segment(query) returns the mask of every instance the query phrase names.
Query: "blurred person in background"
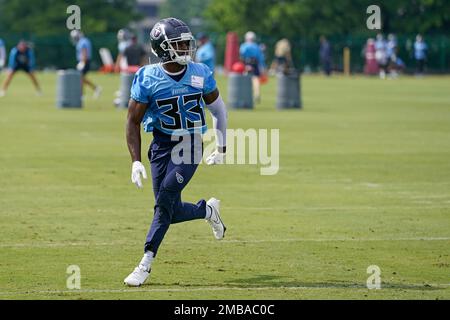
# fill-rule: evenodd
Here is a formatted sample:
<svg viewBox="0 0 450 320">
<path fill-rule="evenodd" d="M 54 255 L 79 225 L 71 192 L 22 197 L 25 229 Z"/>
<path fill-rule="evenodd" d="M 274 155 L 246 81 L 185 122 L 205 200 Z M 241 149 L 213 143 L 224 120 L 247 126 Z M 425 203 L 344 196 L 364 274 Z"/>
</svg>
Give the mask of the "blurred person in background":
<svg viewBox="0 0 450 320">
<path fill-rule="evenodd" d="M 388 40 L 386 44 L 386 53 L 389 60 L 393 60 L 394 61 L 396 60 L 397 50 L 397 40 L 395 35 L 393 34 L 389 34 L 388 36 Z"/>
<path fill-rule="evenodd" d="M 119 72 L 127 68 L 126 63 L 124 59 L 124 52 L 129 45 L 131 45 L 132 41 L 131 37 L 132 37 L 131 33 L 126 29 L 120 29 L 117 34 L 118 46 L 118 55 L 116 59 L 115 66 L 115 72 Z"/>
<path fill-rule="evenodd" d="M 90 70 L 90 65 L 92 57 L 92 45 L 90 40 L 79 30 L 72 30 L 70 34 L 71 40 L 75 44 L 76 48 L 76 57 L 78 62 L 76 68 L 82 74 L 82 78 L 83 88 L 85 84 L 90 87 L 94 92 L 94 98 L 98 98 L 100 96 L 102 89 L 101 87 L 96 85 L 87 79 L 86 75 Z"/>
<path fill-rule="evenodd" d="M 126 48 L 123 53 L 122 58 L 124 62 L 122 69 L 121 67 L 122 72 L 134 74 L 139 70 L 139 68 L 147 64 L 147 53 L 142 45 L 138 43 L 138 39 L 136 35 L 132 34 L 130 44 Z M 113 103 L 117 106 L 119 106 L 122 100 L 121 98 L 122 94 L 120 88 L 116 93 L 116 97 Z"/>
<path fill-rule="evenodd" d="M 275 74 L 280 72 L 285 74 L 289 72 L 289 70 L 293 68 L 292 58 L 291 51 L 291 45 L 288 39 L 284 38 L 276 42 L 275 46 L 274 59 L 272 63 L 270 68 L 271 72 Z"/>
<path fill-rule="evenodd" d="M 387 52 L 387 45 L 382 34 L 378 34 L 376 37 L 375 47 L 376 53 L 375 51 L 375 55 L 379 68 L 379 75 L 381 79 L 385 79 L 388 67 L 389 62 Z"/>
<path fill-rule="evenodd" d="M 203 63 L 208 66 L 213 73 L 214 73 L 215 65 L 215 51 L 214 47 L 206 33 L 199 33 L 197 37 L 199 42 L 200 47 L 197 49 L 196 56 L 195 58 L 196 62 Z"/>
<path fill-rule="evenodd" d="M 6 61 L 6 50 L 5 45 L 2 39 L 0 37 L 0 73 L 5 65 Z"/>
<path fill-rule="evenodd" d="M 404 69 L 405 65 L 403 61 L 398 56 L 398 48 L 396 36 L 393 34 L 389 34 L 388 36 L 388 40 L 386 46 L 386 51 L 388 62 L 388 69 L 390 78 L 397 78 L 400 72 Z"/>
<path fill-rule="evenodd" d="M 319 52 L 320 60 L 322 65 L 323 71 L 324 72 L 326 76 L 330 76 L 332 71 L 332 57 L 331 46 L 328 40 L 324 36 L 320 36 L 320 47 Z"/>
<path fill-rule="evenodd" d="M 416 37 L 416 40 L 414 44 L 414 57 L 416 61 L 416 74 L 419 75 L 423 75 L 425 67 L 427 57 L 427 53 L 428 47 L 423 38 L 419 33 Z"/>
<path fill-rule="evenodd" d="M 265 73 L 265 67 L 264 56 L 260 46 L 256 42 L 256 35 L 253 31 L 248 31 L 245 35 L 245 42 L 241 44 L 239 51 L 241 58 L 245 65 L 247 73 L 252 75 L 253 91 L 254 99 L 257 104 L 261 101 L 260 86 L 260 76 Z"/>
<path fill-rule="evenodd" d="M 130 45 L 124 50 L 123 55 L 126 62 L 128 72 L 135 72 L 141 67 L 147 64 L 147 53 L 142 45 L 138 43 L 138 39 L 136 35 L 132 34 L 131 39 Z"/>
<path fill-rule="evenodd" d="M 35 58 L 34 53 L 32 49 L 24 40 L 20 40 L 16 47 L 12 48 L 9 55 L 8 68 L 9 69 L 4 83 L 2 88 L 0 91 L 0 97 L 5 95 L 8 87 L 12 80 L 16 72 L 21 70 L 27 73 L 32 82 L 36 89 L 38 96 L 43 95 L 39 84 L 34 74 L 35 62 Z"/>
</svg>

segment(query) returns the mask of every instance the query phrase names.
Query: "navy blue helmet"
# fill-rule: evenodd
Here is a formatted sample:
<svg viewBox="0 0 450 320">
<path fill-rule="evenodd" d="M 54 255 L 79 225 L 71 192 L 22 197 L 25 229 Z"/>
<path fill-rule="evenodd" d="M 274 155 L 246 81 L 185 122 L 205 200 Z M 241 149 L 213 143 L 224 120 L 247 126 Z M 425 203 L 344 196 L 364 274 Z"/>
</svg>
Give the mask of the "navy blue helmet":
<svg viewBox="0 0 450 320">
<path fill-rule="evenodd" d="M 184 65 L 193 60 L 195 55 L 196 47 L 195 39 L 191 32 L 190 28 L 182 21 L 178 19 L 170 17 L 161 20 L 155 24 L 150 33 L 150 38 L 152 50 L 153 53 L 160 58 L 163 63 L 175 62 Z"/>
</svg>

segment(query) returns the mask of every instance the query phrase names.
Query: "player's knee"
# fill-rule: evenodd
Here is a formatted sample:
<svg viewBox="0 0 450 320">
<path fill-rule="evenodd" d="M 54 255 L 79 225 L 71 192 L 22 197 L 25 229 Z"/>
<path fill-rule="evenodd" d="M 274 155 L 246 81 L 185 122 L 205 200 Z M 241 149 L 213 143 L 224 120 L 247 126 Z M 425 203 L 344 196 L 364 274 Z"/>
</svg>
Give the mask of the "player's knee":
<svg viewBox="0 0 450 320">
<path fill-rule="evenodd" d="M 172 215 L 173 207 L 178 197 L 178 192 L 169 191 L 169 190 L 162 188 L 159 192 L 158 196 L 156 200 L 156 204 L 155 205 L 161 208 L 170 215 L 170 220 Z"/>
</svg>

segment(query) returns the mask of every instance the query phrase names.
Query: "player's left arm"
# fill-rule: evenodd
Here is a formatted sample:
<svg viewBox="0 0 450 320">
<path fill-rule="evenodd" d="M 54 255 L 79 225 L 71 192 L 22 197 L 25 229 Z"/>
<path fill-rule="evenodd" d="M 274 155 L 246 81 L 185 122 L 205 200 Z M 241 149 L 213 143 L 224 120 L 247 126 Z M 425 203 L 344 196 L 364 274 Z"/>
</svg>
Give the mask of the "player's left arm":
<svg viewBox="0 0 450 320">
<path fill-rule="evenodd" d="M 213 126 L 215 130 L 216 139 L 216 143 L 217 149 L 207 158 L 206 162 L 208 165 L 219 164 L 223 163 L 225 158 L 226 148 L 226 140 L 227 118 L 227 110 L 224 102 L 217 88 L 216 89 L 204 96 L 203 98 L 209 111 L 210 111 L 213 119 Z"/>
</svg>

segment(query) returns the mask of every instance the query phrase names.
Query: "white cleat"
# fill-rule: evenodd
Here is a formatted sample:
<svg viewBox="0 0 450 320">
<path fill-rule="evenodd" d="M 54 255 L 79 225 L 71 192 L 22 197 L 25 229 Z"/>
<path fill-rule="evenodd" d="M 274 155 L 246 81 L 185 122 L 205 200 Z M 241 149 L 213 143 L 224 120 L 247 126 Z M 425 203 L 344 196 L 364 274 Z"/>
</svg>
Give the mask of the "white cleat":
<svg viewBox="0 0 450 320">
<path fill-rule="evenodd" d="M 0 90 L 0 97 L 4 97 L 6 94 L 7 93 L 3 90 Z"/>
<path fill-rule="evenodd" d="M 223 239 L 225 234 L 226 228 L 222 221 L 220 217 L 219 211 L 220 205 L 220 200 L 213 198 L 212 198 L 207 201 L 207 204 L 211 209 L 212 210 L 210 218 L 205 220 L 211 225 L 211 226 L 213 230 L 213 233 L 216 239 L 219 240 Z"/>
<path fill-rule="evenodd" d="M 138 287 L 144 283 L 149 276 L 151 271 L 151 269 L 148 271 L 139 266 L 135 268 L 133 272 L 124 279 L 124 284 L 125 284 L 132 287 Z"/>
</svg>

